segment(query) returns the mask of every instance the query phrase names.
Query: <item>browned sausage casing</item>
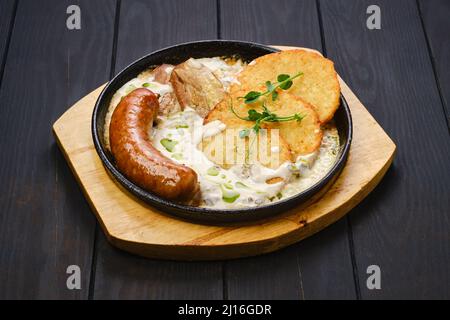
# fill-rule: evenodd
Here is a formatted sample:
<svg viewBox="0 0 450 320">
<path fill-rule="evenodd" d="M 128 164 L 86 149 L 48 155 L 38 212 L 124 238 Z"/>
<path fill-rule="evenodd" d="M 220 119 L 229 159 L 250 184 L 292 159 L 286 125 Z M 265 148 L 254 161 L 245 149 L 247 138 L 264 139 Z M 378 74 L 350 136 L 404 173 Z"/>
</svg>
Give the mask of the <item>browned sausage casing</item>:
<svg viewBox="0 0 450 320">
<path fill-rule="evenodd" d="M 176 163 L 163 155 L 152 144 L 149 135 L 154 119 L 158 112 L 159 104 L 157 95 L 144 87 L 133 91 L 123 98 L 112 114 L 110 126 L 110 147 L 118 168 L 121 172 L 139 186 L 164 198 L 175 200 L 189 200 L 198 192 L 198 181 L 196 172 L 190 168 Z"/>
</svg>

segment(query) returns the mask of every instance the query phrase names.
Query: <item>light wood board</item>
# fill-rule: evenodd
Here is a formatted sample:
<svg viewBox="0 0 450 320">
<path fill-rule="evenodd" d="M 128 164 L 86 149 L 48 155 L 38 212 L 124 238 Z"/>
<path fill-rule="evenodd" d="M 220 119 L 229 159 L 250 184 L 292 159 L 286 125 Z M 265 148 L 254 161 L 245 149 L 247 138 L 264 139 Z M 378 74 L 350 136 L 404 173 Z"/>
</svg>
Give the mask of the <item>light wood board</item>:
<svg viewBox="0 0 450 320">
<path fill-rule="evenodd" d="M 103 85 L 83 98 L 63 114 L 53 125 L 53 132 L 60 147 L 105 233 L 109 242 L 113 245 L 126 251 L 147 257 L 181 260 L 204 260 L 225 259 L 256 255 L 273 251 L 294 243 L 317 232 L 341 218 L 364 198 L 380 181 L 391 164 L 395 154 L 396 146 L 345 83 L 339 78 L 342 92 L 350 107 L 353 120 L 353 140 L 347 163 L 338 179 L 318 201 L 305 208 L 295 208 L 279 216 L 252 224 L 238 225 L 212 226 L 190 223 L 167 215 L 138 200 L 115 183 L 106 172 L 94 148 L 91 133 L 91 117 L 94 105 Z M 277 46 L 281 49 L 291 49 L 292 47 Z"/>
</svg>

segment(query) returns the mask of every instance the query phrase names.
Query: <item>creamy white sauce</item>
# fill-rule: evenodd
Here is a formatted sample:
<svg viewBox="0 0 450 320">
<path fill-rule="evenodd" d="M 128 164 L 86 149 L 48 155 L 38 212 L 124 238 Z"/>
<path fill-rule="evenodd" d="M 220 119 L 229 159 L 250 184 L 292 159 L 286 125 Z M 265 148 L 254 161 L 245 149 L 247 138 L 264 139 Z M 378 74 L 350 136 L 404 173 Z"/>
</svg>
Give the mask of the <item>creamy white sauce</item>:
<svg viewBox="0 0 450 320">
<path fill-rule="evenodd" d="M 316 152 L 307 155 L 299 156 L 291 168 L 293 174 L 290 180 L 282 191 L 283 198 L 291 197 L 300 192 L 307 189 L 315 184 L 327 174 L 335 163 L 338 155 L 340 146 L 338 133 L 336 129 L 333 125 L 329 125 L 324 129 L 324 133 L 321 145 Z"/>
<path fill-rule="evenodd" d="M 202 196 L 201 206 L 219 209 L 231 209 L 241 207 L 250 207 L 263 205 L 293 196 L 315 184 L 329 171 L 335 162 L 339 148 L 339 140 L 336 128 L 332 124 L 324 129 L 324 136 L 320 148 L 314 153 L 297 157 L 295 163 L 286 162 L 276 169 L 267 168 L 258 163 L 234 165 L 227 170 L 215 164 L 198 148 L 202 139 L 214 136 L 226 129 L 226 125 L 218 120 L 203 125 L 203 118 L 198 115 L 194 109 L 187 107 L 182 111 L 162 117 L 158 116 L 156 126 L 152 129 L 151 138 L 155 147 L 166 156 L 179 163 L 187 165 L 197 172 Z M 105 120 L 105 140 L 109 149 L 109 126 L 112 113 L 122 98 L 134 89 L 144 86 L 161 96 L 172 91 L 171 85 L 155 82 L 152 76 L 145 77 L 141 76 L 130 81 L 120 88 L 113 97 Z M 196 63 L 201 63 L 212 71 L 227 90 L 232 83 L 236 83 L 236 75 L 243 69 L 243 63 L 239 60 L 231 66 L 220 57 L 196 59 Z M 273 178 L 282 178 L 281 182 L 270 184 L 266 182 Z M 272 147 L 271 152 L 280 152 L 279 147 Z"/>
<path fill-rule="evenodd" d="M 233 208 L 259 205 L 267 202 L 268 198 L 274 197 L 283 187 L 284 183 L 268 184 L 264 181 L 274 177 L 284 177 L 287 181 L 291 173 L 286 163 L 276 170 L 269 169 L 257 164 L 251 165 L 236 165 L 227 170 L 216 165 L 197 147 L 204 136 L 210 136 L 210 130 L 214 127 L 216 135 L 227 127 L 218 120 L 213 124 L 203 125 L 203 119 L 191 108 L 185 108 L 185 110 L 159 120 L 153 131 L 153 145 L 166 156 L 179 163 L 185 164 L 197 172 L 203 201 L 202 206 L 221 208 Z M 165 146 L 164 141 L 170 141 L 170 149 Z M 231 203 L 227 202 L 232 200 L 234 196 L 238 197 Z"/>
<path fill-rule="evenodd" d="M 226 127 L 226 125 L 220 121 L 218 120 L 214 120 L 203 126 L 203 136 L 202 134 L 203 139 L 205 139 L 216 135 L 223 131 Z"/>
</svg>

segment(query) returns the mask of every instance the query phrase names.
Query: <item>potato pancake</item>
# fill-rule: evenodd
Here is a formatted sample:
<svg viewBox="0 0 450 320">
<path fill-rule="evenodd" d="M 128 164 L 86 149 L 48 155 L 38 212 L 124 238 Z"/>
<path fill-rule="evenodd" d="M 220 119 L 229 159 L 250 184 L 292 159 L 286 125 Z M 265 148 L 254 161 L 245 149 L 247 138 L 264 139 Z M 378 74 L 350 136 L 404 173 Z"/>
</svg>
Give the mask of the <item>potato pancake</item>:
<svg viewBox="0 0 450 320">
<path fill-rule="evenodd" d="M 242 86 L 252 89 L 260 87 L 267 81 L 276 82 L 278 74 L 287 74 L 292 76 L 303 71 L 303 75 L 295 79 L 292 86 L 286 91 L 301 98 L 313 106 L 319 117 L 320 122 L 323 124 L 331 120 L 339 105 L 340 88 L 333 62 L 316 53 L 303 50 L 289 50 L 265 55 L 256 59 L 245 68 L 238 76 L 238 80 L 241 85 L 234 85 L 231 89 L 232 92 Z"/>
<path fill-rule="evenodd" d="M 274 102 L 270 97 L 262 97 L 254 103 L 249 104 L 245 104 L 241 97 L 250 90 L 241 87 L 239 91 L 235 90 L 217 105 L 214 109 L 209 112 L 204 121 L 205 124 L 215 120 L 219 120 L 227 125 L 227 128 L 250 128 L 256 123 L 252 121 L 241 120 L 237 115 L 244 117 L 248 116 L 248 110 L 253 109 L 259 112 L 263 112 L 263 103 L 272 112 L 278 116 L 283 117 L 299 114 L 302 118 L 302 121 L 270 122 L 262 122 L 261 127 L 271 129 L 278 129 L 282 138 L 289 144 L 289 148 L 294 156 L 303 155 L 313 152 L 319 148 L 322 138 L 322 132 L 318 115 L 312 107 L 302 99 L 284 91 L 279 92 L 278 97 Z M 231 106 L 233 106 L 236 116 L 231 110 Z"/>
</svg>

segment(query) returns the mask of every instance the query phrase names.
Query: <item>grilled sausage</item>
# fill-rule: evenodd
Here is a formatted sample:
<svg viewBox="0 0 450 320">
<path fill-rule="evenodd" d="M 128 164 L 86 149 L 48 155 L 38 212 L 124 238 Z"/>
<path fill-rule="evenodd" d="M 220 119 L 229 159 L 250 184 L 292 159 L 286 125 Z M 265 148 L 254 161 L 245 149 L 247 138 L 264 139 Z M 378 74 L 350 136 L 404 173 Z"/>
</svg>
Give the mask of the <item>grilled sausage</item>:
<svg viewBox="0 0 450 320">
<path fill-rule="evenodd" d="M 189 167 L 178 164 L 166 157 L 152 145 L 149 135 L 154 120 L 157 115 L 159 106 L 157 95 L 145 88 L 140 88 L 133 91 L 123 98 L 114 111 L 112 117 L 110 125 L 110 147 L 118 168 L 125 176 L 144 189 L 167 199 L 185 201 L 192 199 L 199 191 L 197 174 Z"/>
</svg>

